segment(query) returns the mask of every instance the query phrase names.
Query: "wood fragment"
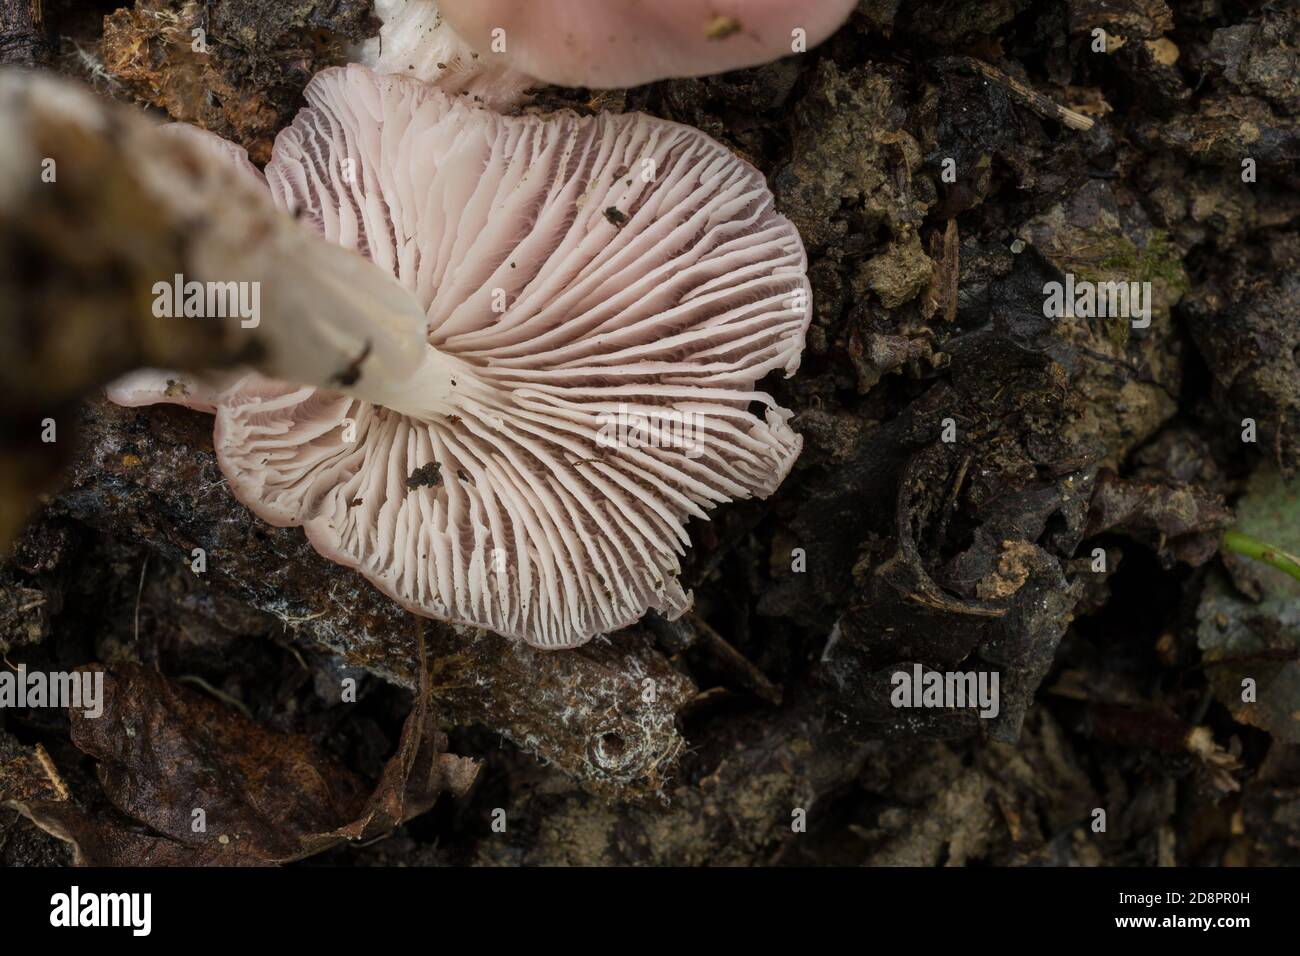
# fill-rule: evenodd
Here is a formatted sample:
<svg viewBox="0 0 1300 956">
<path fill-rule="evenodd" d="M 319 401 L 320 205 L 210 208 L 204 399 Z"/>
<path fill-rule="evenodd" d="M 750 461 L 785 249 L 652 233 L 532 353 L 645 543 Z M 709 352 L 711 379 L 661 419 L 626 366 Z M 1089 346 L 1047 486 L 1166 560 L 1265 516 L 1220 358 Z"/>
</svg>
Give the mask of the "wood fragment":
<svg viewBox="0 0 1300 956">
<path fill-rule="evenodd" d="M 51 785 L 57 794 L 59 799 L 65 801 L 70 798 L 70 792 L 44 746 L 38 742 L 35 748 L 35 754 Z"/>
<path fill-rule="evenodd" d="M 950 324 L 955 321 L 957 312 L 957 294 L 960 265 L 959 261 L 960 241 L 956 219 L 949 219 L 942 232 L 935 230 L 929 237 L 929 255 L 936 265 L 925 298 L 926 319 L 931 318 L 938 314 L 943 321 Z"/>
<path fill-rule="evenodd" d="M 45 37 L 41 0 L 0 0 L 0 65 L 9 66 L 35 67 L 44 65 L 49 58 L 50 46 Z"/>
<path fill-rule="evenodd" d="M 990 64 L 972 57 L 953 57 L 949 61 L 966 67 L 1005 89 L 1020 102 L 1041 117 L 1058 121 L 1072 129 L 1084 131 L 1094 128 L 1095 121 L 1079 112 L 1059 104 L 1050 98 L 1034 90 Z"/>
<path fill-rule="evenodd" d="M 694 614 L 688 614 L 687 619 L 691 627 L 707 647 L 714 662 L 732 676 L 740 686 L 773 705 L 780 705 L 783 692 L 767 678 L 759 668 L 755 665 L 703 619 Z"/>
</svg>

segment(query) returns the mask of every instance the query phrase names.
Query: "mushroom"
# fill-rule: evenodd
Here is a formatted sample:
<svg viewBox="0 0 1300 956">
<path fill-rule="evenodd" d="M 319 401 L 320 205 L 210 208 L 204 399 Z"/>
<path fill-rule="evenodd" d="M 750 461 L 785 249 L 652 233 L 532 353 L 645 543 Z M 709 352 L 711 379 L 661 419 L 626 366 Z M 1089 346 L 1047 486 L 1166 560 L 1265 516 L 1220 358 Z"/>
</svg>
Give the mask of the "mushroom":
<svg viewBox="0 0 1300 956">
<path fill-rule="evenodd" d="M 844 22 L 855 7 L 856 0 L 666 0 L 651 3 L 598 0 L 424 0 L 379 0 L 375 8 L 386 24 L 367 61 L 384 72 L 404 72 L 469 88 L 496 106 L 513 101 L 528 83 L 528 77 L 557 85 L 614 88 L 634 86 L 665 78 L 703 76 L 766 63 L 819 44 Z"/>
<path fill-rule="evenodd" d="M 794 226 L 777 212 L 761 174 L 700 131 L 640 114 L 505 117 L 469 105 L 431 84 L 353 66 L 318 73 L 306 90 L 308 105 L 278 138 L 265 176 L 275 202 L 333 240 L 370 258 L 415 294 L 427 314 L 427 340 L 418 371 L 405 378 L 369 374 L 323 389 L 279 382 L 254 373 L 190 401 L 215 410 L 215 448 L 234 495 L 272 525 L 301 525 L 319 552 L 356 569 L 392 598 L 418 614 L 491 629 L 545 648 L 567 647 L 632 624 L 650 607 L 675 617 L 691 604 L 677 577 L 688 538 L 684 522 L 729 499 L 768 495 L 780 484 L 802 447 L 785 411 L 756 385 L 769 372 L 795 373 L 811 312 L 805 253 Z M 177 401 L 159 379 L 134 386 L 132 402 Z"/>
<path fill-rule="evenodd" d="M 300 227 L 271 202 L 264 180 L 235 146 L 186 128 L 163 128 L 127 107 L 99 98 L 82 85 L 36 71 L 0 70 L 0 341 L 5 342 L 5 361 L 0 364 L 0 552 L 4 552 L 37 495 L 51 488 L 67 444 L 43 435 L 47 422 L 63 429 L 76 423 L 70 406 L 122 373 L 145 364 L 189 368 L 251 363 L 271 374 L 324 385 L 365 351 L 368 365 L 392 377 L 409 373 L 424 337 L 425 316 L 412 294 L 379 267 Z M 158 290 L 175 288 L 178 277 L 211 289 L 203 308 L 172 310 Z M 238 314 L 224 307 L 237 300 Z"/>
</svg>

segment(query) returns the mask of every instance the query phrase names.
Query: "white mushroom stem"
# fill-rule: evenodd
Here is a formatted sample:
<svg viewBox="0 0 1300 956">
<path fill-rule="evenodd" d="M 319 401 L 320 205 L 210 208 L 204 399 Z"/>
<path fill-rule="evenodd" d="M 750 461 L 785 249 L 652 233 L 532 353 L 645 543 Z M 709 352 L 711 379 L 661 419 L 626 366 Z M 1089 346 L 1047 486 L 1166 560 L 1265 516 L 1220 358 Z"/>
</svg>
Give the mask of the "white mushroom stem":
<svg viewBox="0 0 1300 956">
<path fill-rule="evenodd" d="M 24 402 L 47 410 L 137 366 L 228 367 L 240 361 L 280 378 L 325 388 L 356 375 L 389 381 L 412 374 L 424 354 L 425 312 L 411 292 L 367 258 L 318 236 L 274 205 L 264 179 L 242 148 L 190 126 L 160 126 L 132 110 L 101 99 L 79 84 L 40 72 L 0 72 L 0 258 L 9 268 L 0 270 L 0 333 L 15 349 L 0 382 L 0 396 L 11 406 Z M 46 269 L 19 265 L 39 261 Z"/>
<path fill-rule="evenodd" d="M 332 386 L 333 390 L 353 398 L 371 403 L 424 422 L 434 421 L 446 416 L 462 413 L 465 402 L 490 400 L 493 391 L 481 383 L 468 363 L 430 347 L 425 349 L 421 362 L 412 374 L 404 376 L 387 376 L 379 374 L 364 374 L 353 384 Z"/>
<path fill-rule="evenodd" d="M 366 379 L 356 394 L 367 399 L 371 383 L 409 377 L 423 358 L 425 319 L 423 310 L 411 292 L 362 255 L 321 238 L 274 206 L 264 179 L 242 148 L 191 126 L 149 127 L 140 134 L 154 149 L 140 160 L 148 170 L 150 187 L 167 197 L 179 215 L 191 218 L 200 226 L 194 230 L 194 258 L 197 275 L 183 277 L 184 281 L 241 283 L 240 294 L 256 299 L 259 314 L 253 318 L 235 317 L 228 320 L 262 347 L 257 368 L 280 379 L 320 387 L 339 387 Z M 188 178 L 180 181 L 173 170 L 178 152 L 187 160 Z M 198 319 L 175 317 L 174 321 L 217 321 L 209 314 Z M 160 281 L 178 281 L 172 276 L 161 276 Z"/>
</svg>

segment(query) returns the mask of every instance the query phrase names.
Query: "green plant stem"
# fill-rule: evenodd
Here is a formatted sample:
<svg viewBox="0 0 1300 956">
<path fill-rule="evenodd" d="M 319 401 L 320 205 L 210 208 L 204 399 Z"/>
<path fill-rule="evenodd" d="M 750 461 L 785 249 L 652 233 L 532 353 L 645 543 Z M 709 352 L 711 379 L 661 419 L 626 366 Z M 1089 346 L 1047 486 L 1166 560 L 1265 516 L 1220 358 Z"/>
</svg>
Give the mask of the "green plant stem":
<svg viewBox="0 0 1300 956">
<path fill-rule="evenodd" d="M 1229 551 L 1259 560 L 1295 578 L 1300 581 L 1300 558 L 1259 540 L 1236 529 L 1229 529 L 1223 536 L 1223 546 Z"/>
</svg>

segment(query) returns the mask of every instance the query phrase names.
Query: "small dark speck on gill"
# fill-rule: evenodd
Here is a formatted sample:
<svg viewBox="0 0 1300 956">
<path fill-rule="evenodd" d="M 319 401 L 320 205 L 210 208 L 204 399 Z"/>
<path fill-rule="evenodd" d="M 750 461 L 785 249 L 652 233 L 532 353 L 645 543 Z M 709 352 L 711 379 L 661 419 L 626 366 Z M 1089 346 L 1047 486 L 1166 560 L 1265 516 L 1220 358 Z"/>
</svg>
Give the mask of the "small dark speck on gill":
<svg viewBox="0 0 1300 956">
<path fill-rule="evenodd" d="M 432 461 L 411 472 L 405 483 L 408 490 L 415 490 L 421 487 L 434 487 L 442 483 L 439 466 Z"/>
</svg>

